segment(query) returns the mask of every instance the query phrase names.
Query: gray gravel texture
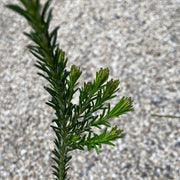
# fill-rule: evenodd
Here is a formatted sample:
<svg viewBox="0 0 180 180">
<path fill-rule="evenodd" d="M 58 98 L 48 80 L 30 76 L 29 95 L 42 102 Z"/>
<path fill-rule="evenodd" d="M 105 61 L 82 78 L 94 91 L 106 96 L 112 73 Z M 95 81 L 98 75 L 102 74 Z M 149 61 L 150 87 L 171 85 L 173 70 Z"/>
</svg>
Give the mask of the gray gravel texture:
<svg viewBox="0 0 180 180">
<path fill-rule="evenodd" d="M 62 48 L 66 51 L 69 59 L 68 68 L 72 64 L 79 65 L 83 72 L 81 82 L 95 79 L 95 72 L 101 67 L 109 67 L 112 78 L 120 79 L 120 90 L 117 97 L 130 96 L 134 99 L 135 111 L 112 120 L 111 123 L 124 130 L 125 137 L 115 142 L 115 148 L 104 144 L 98 156 L 95 151 L 74 151 L 69 174 L 72 180 L 180 180 L 180 119 L 152 117 L 152 113 L 180 116 L 180 8 L 180 0 L 174 0 L 76 0 L 52 0 L 53 13 L 54 17 L 52 27 L 61 26 L 58 37 Z M 35 59 L 27 50 L 26 45 L 31 42 L 21 33 L 31 29 L 22 17 L 3 7 L 10 2 L 15 4 L 18 0 L 0 0 L 0 180 L 45 180 L 52 179 L 51 170 L 51 151 L 53 147 L 53 133 L 49 126 L 54 115 L 52 110 L 45 103 L 50 97 L 42 87 L 48 83 L 36 74 L 39 70 L 34 67 Z M 116 104 L 118 98 L 111 103 Z"/>
</svg>

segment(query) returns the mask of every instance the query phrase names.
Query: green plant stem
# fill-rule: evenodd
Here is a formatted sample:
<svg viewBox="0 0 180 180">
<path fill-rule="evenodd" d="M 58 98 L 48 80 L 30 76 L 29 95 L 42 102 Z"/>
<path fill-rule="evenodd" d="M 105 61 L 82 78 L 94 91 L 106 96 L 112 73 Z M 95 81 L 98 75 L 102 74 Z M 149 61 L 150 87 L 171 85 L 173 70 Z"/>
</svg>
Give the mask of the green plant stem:
<svg viewBox="0 0 180 180">
<path fill-rule="evenodd" d="M 155 114 L 151 114 L 151 116 L 161 117 L 174 118 L 180 118 L 180 116 L 176 116 L 168 115 L 161 115 Z"/>
<path fill-rule="evenodd" d="M 66 171 L 67 173 L 66 169 L 67 163 L 65 162 L 65 158 L 68 156 L 67 153 L 68 142 L 66 136 L 67 138 L 67 133 L 66 130 L 62 136 L 63 143 L 61 148 L 61 152 L 59 160 L 59 168 L 60 166 L 59 171 L 59 180 L 64 180 L 66 177 Z"/>
<path fill-rule="evenodd" d="M 20 13 L 21 15 L 25 14 L 29 23 L 34 31 L 30 33 L 23 33 L 35 42 L 36 46 L 29 45 L 28 48 L 32 54 L 39 57 L 43 63 L 39 61 L 40 65 L 36 64 L 37 67 L 42 69 L 43 68 L 48 71 L 48 76 L 46 77 L 51 83 L 53 89 L 57 92 L 56 99 L 57 101 L 62 103 L 62 105 L 64 112 L 60 115 L 59 111 L 60 107 L 56 112 L 57 118 L 58 118 L 58 122 L 62 122 L 61 127 L 62 125 L 61 138 L 57 130 L 56 133 L 57 138 L 55 139 L 56 143 L 56 152 L 58 152 L 58 158 L 53 158 L 57 164 L 58 168 L 56 172 L 54 171 L 54 175 L 56 173 L 56 177 L 58 177 L 58 180 L 66 180 L 66 175 L 68 164 L 68 159 L 71 158 L 67 155 L 68 151 L 68 136 L 67 127 L 65 122 L 66 120 L 65 113 L 67 108 L 65 107 L 66 103 L 66 98 L 62 97 L 66 94 L 65 84 L 65 81 L 61 81 L 64 74 L 65 65 L 63 68 L 61 65 L 61 71 L 59 71 L 55 62 L 56 54 L 59 50 L 57 47 L 56 51 L 53 43 L 48 30 L 49 24 L 51 17 L 51 9 L 49 12 L 48 16 L 46 20 L 42 18 L 42 14 L 40 12 L 41 8 L 40 7 L 39 1 L 34 1 L 20 0 L 25 6 L 24 14 Z M 20 8 L 15 5 L 8 5 L 8 7 L 14 10 L 20 10 Z M 49 5 L 50 1 L 47 1 L 46 4 Z M 38 73 L 44 77 L 45 77 L 42 73 Z M 49 88 L 45 87 L 49 93 Z M 58 73 L 61 74 L 62 72 L 62 76 L 59 76 Z M 22 10 L 17 13 L 23 12 Z"/>
</svg>

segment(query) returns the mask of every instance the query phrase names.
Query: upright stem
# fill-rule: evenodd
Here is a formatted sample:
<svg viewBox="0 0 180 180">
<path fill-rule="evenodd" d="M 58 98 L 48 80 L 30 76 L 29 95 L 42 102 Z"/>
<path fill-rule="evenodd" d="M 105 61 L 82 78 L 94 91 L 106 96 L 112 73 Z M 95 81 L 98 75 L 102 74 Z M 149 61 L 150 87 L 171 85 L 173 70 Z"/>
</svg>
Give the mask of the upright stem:
<svg viewBox="0 0 180 180">
<path fill-rule="evenodd" d="M 63 146 L 59 147 L 58 151 L 62 153 L 60 153 L 59 164 L 59 180 L 65 180 L 66 176 L 67 169 L 65 168 L 69 165 L 67 164 L 68 162 L 66 160 L 68 156 L 67 154 L 68 140 L 68 133 L 66 129 L 67 129 L 66 124 L 67 123 L 63 123 L 63 128 L 61 128 L 65 131 L 62 134 L 61 141 L 61 145 Z"/>
<path fill-rule="evenodd" d="M 39 0 L 20 0 L 24 8 L 13 4 L 7 5 L 7 7 L 17 12 L 26 18 L 28 22 L 31 26 L 33 30 L 29 33 L 24 34 L 34 41 L 35 45 L 29 45 L 28 47 L 31 53 L 38 58 L 37 64 L 34 65 L 47 73 L 45 74 L 37 73 L 47 79 L 51 84 L 51 88 L 45 87 L 51 96 L 52 94 L 51 100 L 47 103 L 55 109 L 57 117 L 56 126 L 52 126 L 52 127 L 56 134 L 55 144 L 56 146 L 55 150 L 53 150 L 54 155 L 53 159 L 55 160 L 56 165 L 52 166 L 54 169 L 54 174 L 57 180 L 65 180 L 68 167 L 68 161 L 72 158 L 67 155 L 68 151 L 68 143 L 69 139 L 66 125 L 67 125 L 68 118 L 66 118 L 66 111 L 68 107 L 66 108 L 67 104 L 67 100 L 69 96 L 68 90 L 66 84 L 66 79 L 69 73 L 66 69 L 66 64 L 65 53 L 60 49 L 56 43 L 57 33 L 58 27 L 56 27 L 50 34 L 49 30 L 49 26 L 52 16 L 52 9 L 48 10 L 50 4 L 50 0 L 47 0 L 44 6 L 45 7 L 41 7 Z"/>
<path fill-rule="evenodd" d="M 62 135 L 62 139 L 63 143 L 61 148 L 60 146 L 60 150 L 59 148 L 58 151 L 62 151 L 61 152 L 59 160 L 59 168 L 60 166 L 59 171 L 59 180 L 64 180 L 66 176 L 66 168 L 67 164 L 66 164 L 65 160 L 67 156 L 67 147 L 66 136 L 67 136 L 66 132 Z"/>
</svg>

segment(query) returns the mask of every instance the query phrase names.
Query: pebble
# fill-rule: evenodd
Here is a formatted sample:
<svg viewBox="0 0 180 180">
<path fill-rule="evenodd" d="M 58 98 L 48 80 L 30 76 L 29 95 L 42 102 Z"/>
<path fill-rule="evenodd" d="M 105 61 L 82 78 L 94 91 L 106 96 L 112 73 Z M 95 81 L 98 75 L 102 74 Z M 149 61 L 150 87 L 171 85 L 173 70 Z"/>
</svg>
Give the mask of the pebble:
<svg viewBox="0 0 180 180">
<path fill-rule="evenodd" d="M 24 148 L 23 151 L 22 149 L 20 154 L 23 155 L 27 152 Z"/>
</svg>

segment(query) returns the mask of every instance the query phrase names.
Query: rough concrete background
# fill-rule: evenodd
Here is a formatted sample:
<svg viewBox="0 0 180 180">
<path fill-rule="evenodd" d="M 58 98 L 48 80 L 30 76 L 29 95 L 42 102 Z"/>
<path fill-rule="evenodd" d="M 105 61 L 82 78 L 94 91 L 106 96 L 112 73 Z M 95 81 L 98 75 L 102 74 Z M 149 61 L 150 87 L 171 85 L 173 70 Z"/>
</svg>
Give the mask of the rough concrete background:
<svg viewBox="0 0 180 180">
<path fill-rule="evenodd" d="M 81 82 L 95 79 L 95 72 L 101 67 L 109 67 L 112 77 L 120 80 L 120 91 L 117 97 L 130 96 L 134 99 L 135 111 L 111 120 L 112 125 L 116 125 L 124 130 L 125 138 L 115 141 L 116 147 L 106 145 L 101 149 L 100 154 L 96 155 L 95 151 L 74 151 L 69 173 L 72 180 L 166 180 L 180 180 L 180 119 L 152 117 L 152 113 L 180 116 L 180 20 L 180 0 L 174 0 L 99 0 L 52 0 L 53 13 L 54 17 L 52 27 L 60 24 L 59 37 L 59 42 L 69 58 L 69 65 L 74 64 L 79 65 L 83 72 Z M 15 13 L 5 8 L 4 5 L 8 3 L 17 3 L 17 0 L 0 0 L 0 180 L 40 180 L 52 179 L 51 170 L 51 150 L 53 146 L 53 133 L 49 126 L 54 112 L 45 104 L 49 97 L 43 88 L 47 82 L 36 74 L 38 70 L 33 66 L 35 59 L 27 50 L 26 46 L 30 41 L 21 32 L 31 30 L 25 20 Z M 111 103 L 116 104 L 116 100 Z"/>
</svg>

